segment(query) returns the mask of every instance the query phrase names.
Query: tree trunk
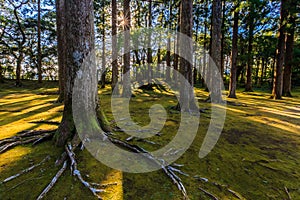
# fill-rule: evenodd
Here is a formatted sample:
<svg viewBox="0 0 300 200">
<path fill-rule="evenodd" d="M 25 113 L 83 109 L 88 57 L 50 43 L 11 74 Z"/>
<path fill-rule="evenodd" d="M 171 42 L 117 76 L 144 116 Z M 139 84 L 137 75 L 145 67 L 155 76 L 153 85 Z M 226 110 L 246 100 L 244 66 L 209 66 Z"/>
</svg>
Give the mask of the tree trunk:
<svg viewBox="0 0 300 200">
<path fill-rule="evenodd" d="M 249 29 L 248 44 L 247 61 L 247 67 L 246 80 L 245 91 L 250 92 L 252 92 L 253 91 L 252 86 L 252 65 L 253 59 L 252 55 L 253 45 L 254 24 L 254 16 L 253 18 L 254 12 L 254 7 L 253 3 L 250 3 L 250 9 L 248 23 Z"/>
<path fill-rule="evenodd" d="M 180 81 L 181 86 L 180 89 L 180 109 L 184 111 L 194 110 L 196 107 L 193 100 L 194 100 L 194 93 L 193 89 L 190 89 L 185 83 L 186 79 L 193 88 L 193 70 L 192 66 L 193 56 L 193 45 L 191 41 L 186 41 L 181 35 L 180 37 L 180 71 L 182 75 Z M 185 35 L 191 38 L 192 38 L 193 16 L 192 17 L 193 9 L 193 1 L 191 0 L 185 0 L 181 2 L 180 28 L 180 32 Z"/>
<path fill-rule="evenodd" d="M 117 43 L 117 38 L 116 38 L 112 40 L 112 90 L 116 90 L 114 91 L 118 94 L 119 93 L 117 84 L 118 80 L 118 60 Z M 117 32 L 117 5 L 116 0 L 112 0 L 112 37 L 116 36 Z"/>
<path fill-rule="evenodd" d="M 131 90 L 130 71 L 130 29 L 131 19 L 130 4 L 130 0 L 124 0 L 123 5 L 125 22 L 124 25 L 124 51 L 126 52 L 123 57 L 124 61 L 123 76 L 123 91 L 122 96 L 125 97 L 130 97 L 131 95 Z"/>
<path fill-rule="evenodd" d="M 76 132 L 72 112 L 72 98 L 74 82 L 77 74 L 82 68 L 83 61 L 94 52 L 95 45 L 94 32 L 94 25 L 93 4 L 93 0 L 69 0 L 65 2 L 65 18 L 67 26 L 66 27 L 66 39 L 65 47 L 66 53 L 65 83 L 65 87 L 64 108 L 62 121 L 58 129 L 58 131 L 55 137 L 55 141 L 57 146 L 63 146 L 67 141 L 73 137 Z M 96 107 L 92 104 L 96 102 L 98 97 L 99 96 L 95 95 L 95 99 L 90 99 L 90 105 Z M 90 69 L 95 71 L 97 69 Z"/>
<path fill-rule="evenodd" d="M 271 97 L 275 99 L 281 99 L 282 97 L 282 90 L 283 70 L 284 59 L 285 47 L 285 40 L 286 36 L 285 34 L 286 28 L 286 24 L 288 12 L 287 7 L 286 0 L 281 0 L 281 8 L 280 19 L 279 36 L 277 49 L 276 56 L 276 64 L 274 72 L 274 79 L 272 95 Z"/>
<path fill-rule="evenodd" d="M 260 60 L 258 57 L 257 60 L 255 61 L 257 61 L 255 73 L 255 85 L 258 86 L 259 82 L 258 83 L 259 79 L 258 75 L 259 73 L 260 64 Z"/>
<path fill-rule="evenodd" d="M 207 25 L 208 9 L 208 0 L 206 0 L 205 3 L 205 11 L 204 28 L 204 37 L 203 54 L 203 64 L 202 68 L 203 66 L 202 75 L 202 87 L 206 87 L 205 82 L 205 78 L 207 75 L 207 65 L 208 67 L 207 62 L 207 41 L 206 43 L 207 37 L 207 29 L 208 29 Z"/>
<path fill-rule="evenodd" d="M 38 3 L 38 23 L 37 21 L 38 25 L 38 48 L 37 46 L 38 54 L 37 58 L 38 70 L 38 82 L 41 83 L 42 83 L 42 60 L 41 43 L 41 0 L 38 0 L 37 5 Z"/>
<path fill-rule="evenodd" d="M 23 60 L 23 54 L 21 51 L 20 54 L 17 59 L 16 74 L 16 85 L 17 87 L 21 87 L 22 86 L 21 79 L 21 64 Z"/>
<path fill-rule="evenodd" d="M 148 84 L 152 83 L 151 82 L 153 73 L 152 68 L 152 54 L 151 43 L 152 35 L 151 31 L 152 25 L 152 0 L 149 0 L 149 5 L 148 22 L 148 29 L 149 27 L 148 34 L 148 40 L 147 57 L 148 74 L 147 76 L 148 80 Z"/>
<path fill-rule="evenodd" d="M 261 70 L 261 74 L 259 82 L 259 87 L 261 87 L 263 83 L 265 70 L 265 59 L 266 58 L 262 57 L 262 63 Z"/>
<path fill-rule="evenodd" d="M 210 87 L 211 85 L 210 99 L 215 102 L 213 103 L 218 103 L 222 101 L 222 96 L 221 85 L 222 79 L 220 75 L 221 71 L 221 39 L 222 31 L 221 29 L 222 25 L 221 21 L 222 9 L 222 4 L 221 0 L 213 0 L 212 15 L 212 30 L 211 47 L 211 51 L 210 49 L 212 59 L 215 63 L 215 64 L 217 68 L 218 69 L 212 70 L 212 66 L 208 67 L 210 68 L 210 74 L 212 75 L 211 80 Z M 211 61 L 210 64 L 212 64 Z"/>
<path fill-rule="evenodd" d="M 295 21 L 295 17 L 293 16 L 291 16 L 290 21 L 291 19 L 290 24 L 291 26 L 289 27 L 288 34 L 286 42 L 286 49 L 285 62 L 283 80 L 283 96 L 290 97 L 292 97 L 291 90 L 291 85 L 292 69 L 293 55 L 294 43 L 294 39 L 295 25 L 296 27 Z"/>
<path fill-rule="evenodd" d="M 59 85 L 59 96 L 57 102 L 61 102 L 60 103 L 64 101 L 64 88 L 65 82 L 64 78 L 65 72 L 64 72 L 66 64 L 66 52 L 65 47 L 66 43 L 65 38 L 66 33 L 65 31 L 66 27 L 65 18 L 65 0 L 56 0 L 56 16 L 57 34 L 57 38 L 58 46 L 57 44 L 58 54 L 58 65 Z"/>
<path fill-rule="evenodd" d="M 105 26 L 103 26 L 102 35 L 102 66 L 101 83 L 101 88 L 103 89 L 105 88 L 106 78 L 106 61 L 105 48 L 106 50 L 105 41 Z M 103 7 L 102 20 L 104 24 L 105 22 L 105 18 L 104 5 Z"/>
<path fill-rule="evenodd" d="M 221 69 L 220 74 L 221 72 L 222 79 L 223 81 L 224 75 L 224 59 L 225 53 L 224 49 L 225 41 L 225 13 L 226 10 L 225 9 L 226 4 L 225 0 L 222 0 L 222 24 L 221 28 L 222 32 L 221 43 Z"/>
<path fill-rule="evenodd" d="M 173 42 L 176 43 L 176 47 L 174 48 L 175 54 L 174 53 L 173 69 L 174 67 L 173 73 L 174 87 L 176 88 L 178 85 L 178 73 L 179 57 L 179 52 L 180 46 L 179 48 L 180 38 L 178 32 L 176 35 L 176 41 Z M 180 29 L 180 23 L 181 9 L 179 5 L 178 12 L 179 14 L 178 19 L 177 21 L 179 22 L 177 23 L 178 25 L 177 30 L 179 33 Z"/>
<path fill-rule="evenodd" d="M 4 82 L 3 73 L 3 69 L 0 63 L 0 83 L 3 83 Z"/>
<path fill-rule="evenodd" d="M 233 31 L 232 42 L 232 46 L 231 65 L 231 72 L 230 77 L 229 94 L 228 98 L 236 98 L 236 94 L 237 76 L 237 65 L 238 47 L 238 28 L 239 16 L 239 12 L 240 11 L 236 10 L 234 12 L 234 20 Z"/>
</svg>

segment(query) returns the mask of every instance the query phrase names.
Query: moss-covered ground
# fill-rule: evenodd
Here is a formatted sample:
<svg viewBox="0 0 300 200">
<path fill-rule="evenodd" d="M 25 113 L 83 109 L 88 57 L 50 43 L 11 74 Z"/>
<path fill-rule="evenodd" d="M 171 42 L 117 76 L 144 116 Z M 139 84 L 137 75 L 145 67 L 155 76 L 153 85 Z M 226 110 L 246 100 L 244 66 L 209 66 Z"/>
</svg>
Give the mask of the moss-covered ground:
<svg viewBox="0 0 300 200">
<path fill-rule="evenodd" d="M 217 144 L 210 154 L 202 159 L 197 157 L 210 120 L 210 104 L 204 101 L 209 94 L 202 89 L 195 89 L 200 108 L 206 108 L 205 113 L 201 113 L 200 124 L 196 138 L 191 146 L 176 163 L 185 165 L 179 169 L 190 175 L 188 177 L 180 175 L 189 195 L 190 199 L 211 199 L 199 187 L 213 194 L 220 199 L 244 199 L 289 199 L 288 193 L 292 199 L 300 199 L 300 90 L 295 89 L 292 93 L 296 96 L 277 101 L 269 99 L 270 94 L 265 91 L 249 93 L 237 92 L 238 99 L 228 99 L 227 114 L 224 128 Z M 56 129 L 57 125 L 50 123 L 37 123 L 38 121 L 59 122 L 62 115 L 63 105 L 54 103 L 57 98 L 57 82 L 46 82 L 42 85 L 26 80 L 23 87 L 19 88 L 14 87 L 12 82 L 6 80 L 6 84 L 0 84 L 0 139 L 11 137 L 24 130 L 39 129 Z M 103 184 L 112 183 L 101 196 L 106 200 L 133 199 L 158 199 L 173 200 L 182 199 L 182 195 L 168 177 L 161 171 L 139 174 L 123 173 L 105 166 L 91 156 L 88 151 L 76 151 L 79 167 L 86 180 Z M 25 169 L 39 162 L 49 155 L 51 159 L 35 169 L 9 182 L 0 185 L 0 199 L 35 199 L 51 180 L 59 168 L 54 166 L 55 159 L 59 157 L 63 150 L 54 146 L 51 140 L 35 146 L 29 145 L 18 146 L 0 155 L 0 181 Z M 168 110 L 168 117 L 165 127 L 161 131 L 161 135 L 146 139 L 156 144 L 135 140 L 131 142 L 151 151 L 163 147 L 175 136 L 180 122 L 180 114 L 167 109 L 177 104 L 177 99 L 169 92 L 155 91 L 136 91 L 136 97 L 132 98 L 130 106 L 131 115 L 134 121 L 145 126 L 150 120 L 147 113 L 152 104 L 161 104 Z M 67 170 L 44 199 L 96 199 L 93 195 Z M 109 120 L 113 121 L 110 103 L 110 88 L 99 90 L 101 105 Z M 117 131 L 116 136 L 122 139 L 126 139 L 128 135 Z"/>
</svg>

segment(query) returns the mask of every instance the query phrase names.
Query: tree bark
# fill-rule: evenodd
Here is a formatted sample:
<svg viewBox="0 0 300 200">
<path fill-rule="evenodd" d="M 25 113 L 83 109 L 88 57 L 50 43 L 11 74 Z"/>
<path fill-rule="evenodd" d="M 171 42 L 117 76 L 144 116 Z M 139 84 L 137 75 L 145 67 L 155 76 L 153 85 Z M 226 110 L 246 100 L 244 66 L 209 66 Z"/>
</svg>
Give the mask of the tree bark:
<svg viewBox="0 0 300 200">
<path fill-rule="evenodd" d="M 38 23 L 37 21 L 38 25 L 38 46 L 37 48 L 38 52 L 37 60 L 38 70 L 38 82 L 41 83 L 42 83 L 42 60 L 41 43 L 41 0 L 38 0 L 37 5 L 38 3 Z"/>
<path fill-rule="evenodd" d="M 238 47 L 238 28 L 239 16 L 239 12 L 240 11 L 236 10 L 234 12 L 234 20 L 233 31 L 232 42 L 232 46 L 231 65 L 230 81 L 229 90 L 229 98 L 236 98 L 236 94 L 237 76 L 237 65 Z"/>
<path fill-rule="evenodd" d="M 13 12 L 15 17 L 17 21 L 18 30 L 20 31 L 22 37 L 20 41 L 16 42 L 18 43 L 18 55 L 17 57 L 15 56 L 17 58 L 16 75 L 16 86 L 18 87 L 22 86 L 21 79 L 21 65 L 23 61 L 24 57 L 24 45 L 26 41 L 26 37 L 25 33 L 23 29 L 23 24 L 22 26 L 17 10 L 25 3 L 21 3 L 19 6 L 12 5 L 14 8 Z"/>
<path fill-rule="evenodd" d="M 118 94 L 119 92 L 117 84 L 118 82 L 118 60 L 117 43 L 117 38 L 113 38 L 116 37 L 117 31 L 117 5 L 116 0 L 112 0 L 112 39 L 113 37 L 112 44 L 112 90 L 116 90 L 114 91 Z"/>
<path fill-rule="evenodd" d="M 102 35 L 102 65 L 101 69 L 102 67 L 101 80 L 101 88 L 103 89 L 105 88 L 106 78 L 106 57 L 105 53 L 106 48 L 105 41 L 105 26 L 103 26 Z M 105 14 L 104 7 L 106 6 L 103 6 L 102 17 L 102 21 L 105 25 Z"/>
<path fill-rule="evenodd" d="M 131 89 L 130 70 L 130 29 L 131 19 L 130 4 L 130 0 L 124 0 L 123 4 L 124 16 L 124 17 L 126 21 L 124 24 L 124 51 L 126 52 L 123 57 L 124 61 L 123 76 L 123 91 L 122 96 L 125 97 L 130 97 L 131 95 Z"/>
<path fill-rule="evenodd" d="M 3 73 L 3 69 L 0 63 L 0 83 L 3 83 L 4 82 Z"/>
<path fill-rule="evenodd" d="M 148 40 L 147 57 L 148 74 L 147 75 L 148 80 L 148 84 L 150 84 L 152 79 L 153 74 L 152 67 L 152 65 L 151 67 L 153 61 L 152 60 L 152 52 L 151 43 L 152 35 L 151 31 L 152 25 L 152 0 L 149 0 L 149 4 L 148 9 L 149 9 L 148 16 L 148 29 L 149 27 L 148 34 Z"/>
<path fill-rule="evenodd" d="M 254 16 L 253 18 L 254 12 L 254 6 L 252 2 L 250 2 L 250 7 L 248 23 L 249 28 L 248 45 L 247 62 L 247 67 L 246 80 L 245 91 L 250 92 L 252 92 L 253 91 L 252 86 L 252 65 L 253 59 L 252 55 L 253 45 L 254 25 Z"/>
<path fill-rule="evenodd" d="M 221 21 L 222 9 L 222 4 L 221 0 L 213 0 L 212 15 L 212 26 L 211 51 L 210 49 L 212 59 L 215 63 L 215 64 L 217 68 L 218 69 L 212 70 L 212 66 L 208 67 L 210 68 L 210 72 L 212 76 L 211 83 L 209 83 L 211 87 L 210 97 L 214 97 L 210 99 L 215 102 L 213 103 L 218 103 L 222 101 L 222 96 L 221 85 L 222 79 L 220 75 L 221 71 L 221 45 L 222 29 L 221 31 L 222 25 Z M 210 65 L 212 64 L 210 61 Z"/>
<path fill-rule="evenodd" d="M 262 63 L 261 70 L 261 74 L 259 82 L 259 87 L 261 87 L 263 83 L 264 76 L 265 72 L 265 59 L 266 58 L 262 57 Z"/>
<path fill-rule="evenodd" d="M 69 33 L 63 36 L 67 38 L 66 39 L 65 47 L 66 53 L 65 86 L 64 108 L 62 121 L 59 127 L 55 137 L 55 142 L 57 146 L 62 146 L 76 134 L 75 125 L 74 125 L 72 109 L 72 98 L 74 82 L 77 74 L 80 69 L 81 69 L 83 61 L 93 52 L 95 47 L 94 30 L 93 0 L 69 0 L 65 2 L 65 11 L 66 33 Z M 97 101 L 98 96 L 96 95 L 96 99 L 91 99 L 91 105 Z"/>
<path fill-rule="evenodd" d="M 271 97 L 275 99 L 282 99 L 282 90 L 283 70 L 284 59 L 285 47 L 285 43 L 286 33 L 285 35 L 287 19 L 288 12 L 287 7 L 286 0 L 281 0 L 281 6 L 280 21 L 279 34 L 277 50 L 276 55 L 276 64 L 274 72 L 274 78 L 272 95 Z"/>
<path fill-rule="evenodd" d="M 186 86 L 185 81 L 188 80 L 189 84 L 193 87 L 193 70 L 192 66 L 193 56 L 193 48 L 191 40 L 186 42 L 182 36 L 180 36 L 180 63 L 180 72 L 182 75 L 180 79 L 180 85 L 181 83 L 180 92 L 180 109 L 184 111 L 194 110 L 196 108 L 193 99 L 194 101 L 194 91 L 188 87 Z M 193 1 L 191 0 L 185 0 L 181 2 L 180 28 L 180 32 L 185 35 L 191 38 L 192 38 L 193 16 L 192 17 L 193 9 Z"/>
<path fill-rule="evenodd" d="M 174 53 L 173 69 L 174 67 L 173 73 L 174 87 L 176 88 L 178 85 L 178 74 L 179 58 L 179 53 L 180 45 L 179 47 L 180 39 L 178 32 L 176 35 L 176 41 L 173 42 L 177 45 L 174 47 L 175 55 Z M 180 7 L 179 5 L 178 10 L 179 15 L 177 20 L 178 22 L 177 28 L 177 32 L 181 31 L 180 30 L 180 23 L 181 9 L 181 5 Z"/>
<path fill-rule="evenodd" d="M 295 26 L 296 26 L 295 22 L 295 18 L 292 13 L 292 15 L 290 19 L 290 26 L 288 30 L 288 33 L 286 43 L 286 49 L 285 62 L 283 80 L 283 96 L 290 97 L 292 97 L 291 90 L 291 86 L 292 68 L 293 58 L 294 42 L 294 38 Z"/>
<path fill-rule="evenodd" d="M 207 45 L 207 29 L 208 29 L 207 25 L 208 9 L 208 0 L 205 1 L 205 7 L 204 5 L 205 11 L 204 28 L 204 36 L 203 53 L 203 62 L 202 79 L 202 87 L 206 87 L 205 78 L 207 75 Z"/>
<path fill-rule="evenodd" d="M 65 37 L 66 33 L 65 31 L 66 27 L 65 20 L 65 0 L 56 0 L 56 15 L 57 35 L 57 40 L 58 46 L 57 44 L 58 56 L 58 65 L 59 85 L 59 96 L 57 100 L 57 102 L 61 102 L 60 103 L 64 101 L 64 76 L 65 72 L 64 72 L 66 64 L 65 62 L 66 56 L 65 46 L 66 44 Z"/>
<path fill-rule="evenodd" d="M 221 69 L 220 74 L 221 72 L 222 79 L 223 81 L 224 75 L 224 59 L 225 53 L 224 49 L 225 43 L 225 28 L 226 30 L 225 23 L 225 10 L 226 12 L 225 8 L 226 4 L 225 0 L 222 0 L 222 23 L 221 28 L 222 32 L 221 43 Z"/>
</svg>

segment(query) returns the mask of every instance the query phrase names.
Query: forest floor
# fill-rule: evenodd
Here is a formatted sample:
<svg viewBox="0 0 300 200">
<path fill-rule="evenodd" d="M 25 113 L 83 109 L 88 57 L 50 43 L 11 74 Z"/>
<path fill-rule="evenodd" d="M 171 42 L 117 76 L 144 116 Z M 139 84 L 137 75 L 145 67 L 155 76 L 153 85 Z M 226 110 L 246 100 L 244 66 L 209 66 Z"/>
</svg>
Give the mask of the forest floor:
<svg viewBox="0 0 300 200">
<path fill-rule="evenodd" d="M 190 176 L 180 175 L 182 182 L 185 186 L 190 199 L 211 199 L 200 188 L 212 194 L 219 199 L 300 199 L 300 89 L 293 91 L 295 97 L 277 101 L 269 99 L 270 94 L 265 91 L 246 93 L 241 91 L 237 92 L 238 99 L 228 99 L 226 122 L 220 138 L 217 144 L 210 154 L 202 159 L 197 157 L 210 120 L 210 104 L 204 101 L 209 94 L 203 90 L 195 88 L 200 108 L 207 109 L 205 113 L 201 113 L 200 124 L 196 138 L 191 146 L 176 163 L 185 165 L 179 168 Z M 20 131 L 36 129 L 56 129 L 62 115 L 63 105 L 54 103 L 57 98 L 57 82 L 45 82 L 42 86 L 30 81 L 25 81 L 22 88 L 13 87 L 13 82 L 8 81 L 4 84 L 0 84 L 0 140 L 16 135 Z M 1 154 L 0 155 L 0 199 L 35 199 L 47 185 L 61 166 L 55 167 L 54 162 L 63 153 L 63 148 L 54 148 L 52 140 L 35 146 L 29 145 L 18 146 Z M 124 173 L 107 167 L 91 156 L 87 150 L 76 151 L 78 167 L 85 178 L 90 181 L 102 184 L 110 183 L 101 195 L 104 200 L 135 199 L 154 199 L 173 200 L 182 199 L 182 195 L 173 183 L 161 170 L 149 173 L 138 174 Z M 133 120 L 142 125 L 149 123 L 149 119 L 145 116 L 152 104 L 161 104 L 167 109 L 177 104 L 177 100 L 172 93 L 159 91 L 137 91 L 131 101 L 130 109 Z M 91 192 L 87 189 L 67 170 L 44 199 L 95 199 Z M 160 148 L 168 143 L 176 133 L 180 122 L 179 113 L 168 111 L 168 118 L 165 126 L 161 132 L 161 136 L 156 136 L 146 139 L 155 143 L 135 140 L 129 143 L 138 145 L 150 151 Z M 110 108 L 110 88 L 99 90 L 102 106 L 109 120 L 114 120 Z M 1 183 L 5 179 L 41 161 L 49 155 L 50 159 L 31 171 L 17 178 L 6 183 Z M 118 138 L 125 140 L 128 136 L 122 132 L 116 134 Z"/>
</svg>

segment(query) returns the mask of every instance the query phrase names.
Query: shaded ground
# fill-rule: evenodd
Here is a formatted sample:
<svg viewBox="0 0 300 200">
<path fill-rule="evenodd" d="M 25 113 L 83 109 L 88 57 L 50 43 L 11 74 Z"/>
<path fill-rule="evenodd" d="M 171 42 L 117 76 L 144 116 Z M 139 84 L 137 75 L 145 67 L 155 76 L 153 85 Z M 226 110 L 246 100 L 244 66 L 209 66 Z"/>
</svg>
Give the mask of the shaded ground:
<svg viewBox="0 0 300 200">
<path fill-rule="evenodd" d="M 200 187 L 213 194 L 220 199 L 247 199 L 288 199 L 288 194 L 294 199 L 300 199 L 300 94 L 299 90 L 294 93 L 297 97 L 276 101 L 268 99 L 270 95 L 264 92 L 252 93 L 237 93 L 238 100 L 228 99 L 226 122 L 220 140 L 211 153 L 202 160 L 197 157 L 210 120 L 210 104 L 204 102 L 208 94 L 200 89 L 196 89 L 200 108 L 207 108 L 206 112 L 201 114 L 200 125 L 196 139 L 188 150 L 176 163 L 185 165 L 180 169 L 190 175 L 187 177 L 180 175 L 191 199 L 211 199 L 198 188 Z M 61 104 L 53 104 L 57 97 L 56 92 L 56 83 L 45 83 L 42 87 L 33 82 L 24 82 L 24 88 L 13 88 L 13 81 L 0 86 L 0 139 L 10 137 L 23 130 L 40 129 L 54 129 L 58 126 L 53 122 L 60 122 L 63 108 Z M 85 151 L 77 152 L 78 167 L 89 181 L 100 183 L 112 183 L 102 195 L 104 199 L 182 199 L 181 194 L 167 177 L 160 171 L 143 174 L 133 174 L 125 173 L 106 167 Z M 0 155 L 0 181 L 30 166 L 39 162 L 49 155 L 51 159 L 32 171 L 16 179 L 4 184 L 0 184 L 0 199 L 35 199 L 50 181 L 60 167 L 54 167 L 54 162 L 64 149 L 54 148 L 51 141 L 36 146 L 26 145 L 14 148 Z M 131 114 L 134 121 L 144 126 L 151 120 L 145 116 L 152 104 L 162 104 L 166 109 L 177 104 L 177 100 L 172 94 L 165 91 L 144 91 L 140 90 L 135 93 L 136 97 L 131 100 Z M 90 192 L 67 170 L 45 199 L 95 199 Z M 148 150 L 158 149 L 167 144 L 176 133 L 180 118 L 180 113 L 168 111 L 168 119 L 165 127 L 160 132 L 160 136 L 155 136 L 144 141 L 132 140 L 131 144 L 137 144 Z M 100 91 L 101 95 L 102 106 L 109 120 L 113 120 L 110 108 L 110 93 L 107 89 Z M 124 139 L 129 138 L 125 133 L 117 132 L 117 137 Z M 35 123 L 39 121 L 46 121 L 51 123 Z"/>
</svg>

